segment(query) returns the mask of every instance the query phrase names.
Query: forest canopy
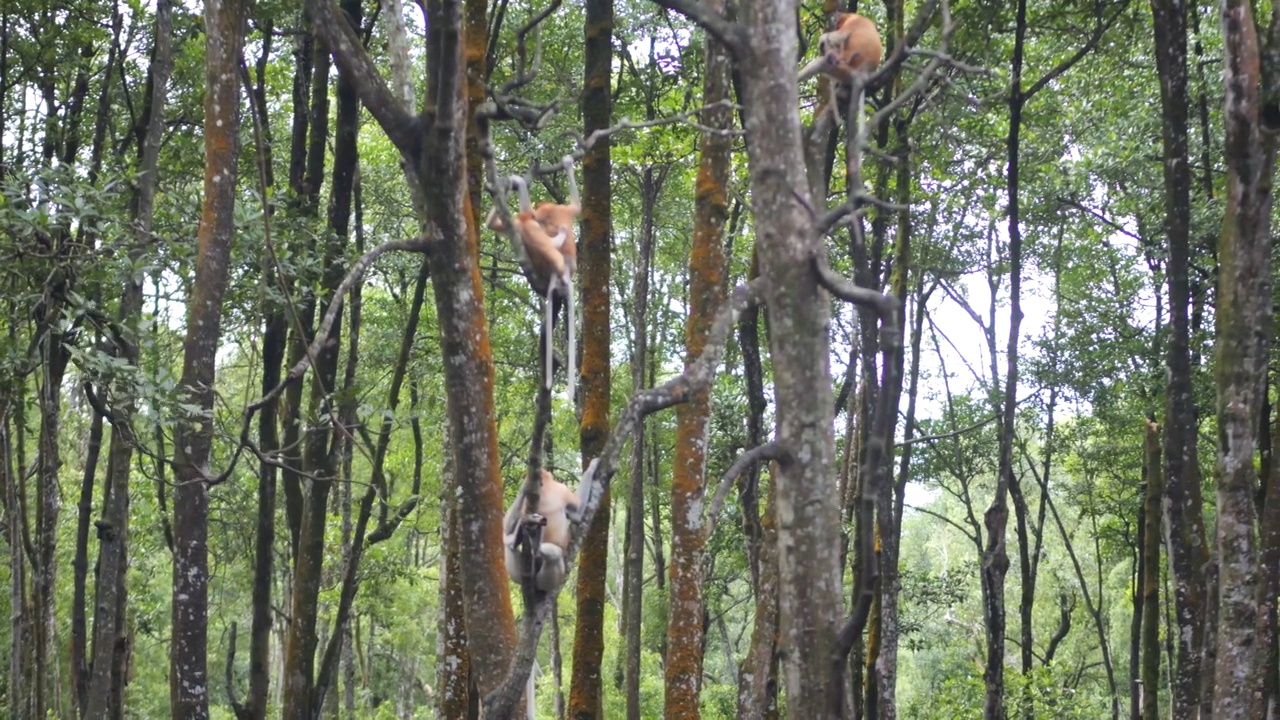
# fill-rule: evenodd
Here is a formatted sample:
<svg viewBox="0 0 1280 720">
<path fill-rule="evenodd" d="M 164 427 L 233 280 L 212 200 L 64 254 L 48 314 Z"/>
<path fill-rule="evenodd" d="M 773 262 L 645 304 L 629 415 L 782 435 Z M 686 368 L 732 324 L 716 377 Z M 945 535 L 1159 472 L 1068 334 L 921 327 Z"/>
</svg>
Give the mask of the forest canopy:
<svg viewBox="0 0 1280 720">
<path fill-rule="evenodd" d="M 0 547 L 8 668 L 0 674 L 0 708 L 12 718 L 925 718 L 1280 717 L 1280 472 L 1272 326 L 1273 173 L 1280 114 L 1280 5 L 1223 0 L 799 3 L 794 0 L 347 0 L 152 2 L 0 0 Z"/>
</svg>

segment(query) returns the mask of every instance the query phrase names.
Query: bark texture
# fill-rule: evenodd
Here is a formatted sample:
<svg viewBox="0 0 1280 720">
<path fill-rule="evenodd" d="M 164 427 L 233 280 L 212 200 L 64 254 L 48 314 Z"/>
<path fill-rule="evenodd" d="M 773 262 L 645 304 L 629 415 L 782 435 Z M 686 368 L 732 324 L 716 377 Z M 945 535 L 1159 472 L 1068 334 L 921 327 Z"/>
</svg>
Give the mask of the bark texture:
<svg viewBox="0 0 1280 720">
<path fill-rule="evenodd" d="M 1266 373 L 1271 325 L 1270 220 L 1275 127 L 1263 127 L 1267 121 L 1278 122 L 1274 93 L 1265 96 L 1258 35 L 1250 4 L 1237 0 L 1223 0 L 1220 5 L 1224 47 L 1224 107 L 1226 175 L 1225 218 L 1218 248 L 1219 267 L 1215 341 L 1218 427 L 1216 548 L 1218 571 L 1218 598 L 1214 673 L 1213 716 L 1222 718 L 1255 716 L 1262 699 L 1262 675 L 1255 671 L 1257 609 L 1257 548 L 1255 539 L 1257 471 L 1254 464 L 1266 387 Z"/>
<path fill-rule="evenodd" d="M 208 553 L 208 467 L 213 430 L 212 415 L 216 351 L 219 344 L 222 315 L 221 305 L 227 282 L 229 253 L 234 229 L 234 205 L 239 144 L 239 76 L 237 69 L 243 38 L 242 0 L 209 0 L 204 7 L 206 41 L 205 76 L 205 154 L 204 196 L 198 233 L 195 277 L 188 305 L 181 390 L 189 404 L 200 409 L 200 415 L 179 418 L 175 436 L 174 543 L 172 632 L 170 668 L 171 710 L 176 718 L 208 718 L 209 686 L 207 671 Z"/>
<path fill-rule="evenodd" d="M 126 680 L 114 672 L 114 655 L 124 650 L 127 639 L 124 612 L 128 545 L 129 495 L 133 441 L 131 423 L 136 409 L 132 399 L 123 399 L 113 411 L 113 426 L 109 450 L 110 486 L 98 532 L 100 544 L 98 566 L 98 587 L 95 604 L 93 653 L 85 710 L 85 717 L 102 717 L 110 713 L 118 716 L 124 708 L 112 708 L 112 698 L 119 696 Z M 136 251 L 132 262 L 137 262 L 151 235 L 155 196 L 158 182 L 158 161 L 164 123 L 165 99 L 172 66 L 172 4 L 167 0 L 158 0 L 156 7 L 155 37 L 148 82 L 151 93 L 147 99 L 138 162 L 139 173 L 131 210 Z M 120 308 L 121 326 L 130 333 L 119 354 L 131 367 L 139 364 L 139 325 L 143 304 L 142 282 L 131 278 L 124 287 Z"/>
<path fill-rule="evenodd" d="M 677 431 L 672 483 L 670 584 L 665 671 L 664 714 L 668 717 L 698 718 L 704 647 L 702 576 L 706 540 L 703 508 L 710 412 L 710 390 L 705 388 L 677 408 Z M 701 136 L 700 159 L 695 185 L 694 230 L 689 262 L 689 314 L 685 326 L 686 368 L 703 352 L 710 327 L 724 299 L 726 264 L 722 237 L 728 214 L 727 185 L 730 173 L 730 137 L 706 131 Z M 728 98 L 729 89 L 729 56 L 723 45 L 708 36 L 702 105 L 710 106 Z M 708 126 L 719 129 L 731 126 L 733 116 L 731 107 L 721 106 L 703 116 Z M 709 12 L 724 14 L 724 1 L 714 0 L 705 4 Z"/>
<path fill-rule="evenodd" d="M 609 434 L 609 402 L 611 391 L 610 308 L 612 168 L 610 143 L 606 137 L 583 156 L 583 184 L 579 282 L 581 289 L 583 351 L 578 378 L 570 379 L 582 388 L 582 415 L 579 428 L 579 444 L 584 465 L 600 455 Z M 605 583 L 607 572 L 610 493 L 606 491 L 597 514 L 585 537 L 576 584 L 576 622 L 568 713 L 574 720 L 601 717 Z M 581 104 L 585 136 L 609 125 L 612 111 L 611 76 L 614 0 L 586 0 L 585 11 L 584 89 Z"/>
<path fill-rule="evenodd" d="M 778 463 L 776 503 L 779 580 L 780 646 L 789 717 L 810 720 L 833 716 L 827 698 L 831 684 L 830 664 L 841 606 L 840 596 L 838 507 L 830 501 L 834 493 L 833 397 L 829 364 L 830 303 L 813 270 L 813 258 L 822 250 L 809 206 L 800 122 L 795 109 L 799 103 L 794 66 L 796 55 L 796 15 L 792 4 L 781 0 L 760 0 L 740 9 L 747 34 L 735 49 L 742 79 L 753 208 L 761 275 L 764 280 L 777 406 L 776 440 L 789 451 L 790 457 Z"/>
<path fill-rule="evenodd" d="M 1160 505 L 1164 484 L 1159 440 L 1161 431 L 1156 424 L 1147 421 L 1145 439 L 1147 481 L 1145 490 L 1143 528 L 1144 542 L 1141 548 L 1143 572 L 1141 579 L 1142 619 L 1141 681 L 1142 690 L 1141 717 L 1145 720 L 1159 720 L 1160 659 L 1159 632 L 1160 537 L 1161 512 Z"/>
<path fill-rule="evenodd" d="M 1168 370 L 1164 427 L 1164 496 L 1162 501 L 1163 529 L 1174 590 L 1177 656 L 1171 683 L 1172 712 L 1178 717 L 1188 716 L 1199 703 L 1199 666 L 1203 643 L 1204 595 L 1204 566 L 1208 559 L 1202 508 L 1201 483 L 1196 435 L 1197 419 L 1191 375 L 1189 312 L 1190 296 L 1188 283 L 1191 180 L 1187 138 L 1187 44 L 1186 5 L 1178 0 L 1152 0 L 1157 71 L 1161 82 L 1162 134 L 1165 210 L 1163 226 L 1167 244 L 1167 268 L 1170 327 L 1167 361 Z"/>
</svg>

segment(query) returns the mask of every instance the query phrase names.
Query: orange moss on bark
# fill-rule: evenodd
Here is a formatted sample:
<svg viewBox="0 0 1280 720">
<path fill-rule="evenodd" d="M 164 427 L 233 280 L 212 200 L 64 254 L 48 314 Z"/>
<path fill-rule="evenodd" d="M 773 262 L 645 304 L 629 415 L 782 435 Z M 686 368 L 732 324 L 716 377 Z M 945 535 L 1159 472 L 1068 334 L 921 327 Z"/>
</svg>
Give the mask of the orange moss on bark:
<svg viewBox="0 0 1280 720">
<path fill-rule="evenodd" d="M 667 717 L 698 718 L 703 658 L 703 611 L 701 569 L 706 540 L 702 514 L 710 400 L 709 389 L 696 392 L 689 402 L 677 407 L 677 441 L 672 483 L 670 592 L 665 679 L 664 713 Z M 701 157 L 695 187 L 694 235 L 690 255 L 689 315 L 686 326 L 686 365 L 702 353 L 715 315 L 724 300 L 724 278 L 726 267 L 722 236 L 728 213 L 726 188 L 730 170 L 730 145 L 727 136 L 704 132 L 701 143 Z M 724 47 L 708 38 L 707 68 L 704 84 L 704 105 L 710 105 L 728 97 L 729 59 Z M 709 112 L 704 120 L 714 128 L 726 128 L 732 123 L 732 111 L 724 107 Z M 715 11 L 723 11 L 722 2 Z"/>
<path fill-rule="evenodd" d="M 583 158 L 582 226 L 579 273 L 583 319 L 583 349 L 579 372 L 583 397 L 579 439 L 584 465 L 601 452 L 607 438 L 611 385 L 609 298 L 611 266 L 611 144 L 607 138 L 593 146 Z M 573 667 L 568 708 L 569 717 L 577 719 L 602 717 L 601 672 L 603 652 L 603 629 L 610 495 L 606 493 L 584 540 L 578 566 L 576 589 L 576 624 L 573 649 Z M 581 103 L 585 135 L 608 126 L 612 113 L 610 87 L 614 15 L 613 0 L 586 0 L 584 90 Z"/>
</svg>

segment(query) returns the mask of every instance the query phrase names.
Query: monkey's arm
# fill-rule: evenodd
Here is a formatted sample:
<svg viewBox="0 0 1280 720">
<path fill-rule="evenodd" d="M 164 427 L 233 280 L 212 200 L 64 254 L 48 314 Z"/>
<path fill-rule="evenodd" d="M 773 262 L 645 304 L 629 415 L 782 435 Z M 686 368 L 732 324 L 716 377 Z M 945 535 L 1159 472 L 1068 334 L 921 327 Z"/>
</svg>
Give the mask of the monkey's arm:
<svg viewBox="0 0 1280 720">
<path fill-rule="evenodd" d="M 519 524 L 522 515 L 521 511 L 524 505 L 525 492 L 522 485 L 514 501 L 504 517 L 503 528 L 504 541 L 508 548 L 514 548 Z"/>
</svg>

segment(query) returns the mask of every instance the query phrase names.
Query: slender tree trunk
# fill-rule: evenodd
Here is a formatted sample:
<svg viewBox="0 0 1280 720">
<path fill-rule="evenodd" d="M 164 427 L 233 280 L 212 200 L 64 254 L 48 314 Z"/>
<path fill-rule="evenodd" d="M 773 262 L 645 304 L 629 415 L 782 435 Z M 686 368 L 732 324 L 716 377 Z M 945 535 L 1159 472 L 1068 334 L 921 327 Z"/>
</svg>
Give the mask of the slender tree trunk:
<svg viewBox="0 0 1280 720">
<path fill-rule="evenodd" d="M 125 580 L 127 567 L 129 511 L 129 480 L 131 472 L 133 438 L 130 423 L 136 411 L 133 399 L 127 398 L 113 408 L 113 427 L 109 452 L 111 476 L 102 521 L 97 525 L 100 544 L 98 567 L 99 575 L 94 623 L 92 678 L 87 688 L 85 717 L 119 715 L 124 709 L 114 705 L 113 698 L 119 697 L 127 680 L 117 672 L 115 656 L 126 651 L 128 636 L 124 609 L 127 605 Z M 139 175 L 133 200 L 132 215 L 136 249 L 131 256 L 132 263 L 138 264 L 141 251 L 150 241 L 155 196 L 158 183 L 158 157 L 162 137 L 168 80 L 173 64 L 171 48 L 172 6 L 168 0 L 157 2 L 155 38 L 148 81 L 150 95 L 146 98 L 142 138 L 139 150 Z M 119 350 L 121 358 L 131 367 L 139 364 L 140 321 L 143 304 L 142 282 L 131 280 L 125 286 L 120 305 L 120 325 L 129 332 L 128 342 Z"/>
<path fill-rule="evenodd" d="M 1186 7 L 1176 0 L 1152 0 L 1157 70 L 1160 78 L 1163 126 L 1162 134 L 1165 201 L 1164 229 L 1168 245 L 1167 275 L 1170 319 L 1167 402 L 1164 423 L 1164 471 L 1163 528 L 1174 588 L 1177 657 L 1172 684 L 1172 710 L 1174 717 L 1188 717 L 1199 704 L 1198 678 L 1203 636 L 1205 543 L 1196 434 L 1197 420 L 1192 385 L 1188 321 L 1189 295 L 1188 280 L 1190 204 L 1190 172 L 1187 139 L 1187 52 Z"/>
<path fill-rule="evenodd" d="M 309 718 L 322 712 L 318 701 L 328 688 L 315 684 L 319 594 L 323 577 L 328 500 L 333 482 L 340 477 L 340 454 L 335 451 L 334 415 L 325 411 L 336 386 L 342 318 L 340 313 L 330 332 L 330 339 L 316 355 L 311 381 L 310 414 L 317 426 L 306 435 L 303 461 L 306 475 L 312 479 L 305 482 L 302 520 L 295 559 L 290 629 L 286 642 L 285 712 L 287 717 Z M 348 238 L 358 154 L 357 143 L 359 104 L 349 75 L 341 74 L 337 84 L 337 106 L 331 191 L 327 223 L 329 240 L 325 243 L 323 288 L 317 308 L 328 308 L 346 272 L 345 254 Z M 344 19 L 353 30 L 359 29 L 362 16 L 359 2 L 343 0 Z M 312 89 L 319 93 L 323 83 Z"/>
<path fill-rule="evenodd" d="M 672 484 L 670 589 L 666 663 L 664 714 L 668 717 L 698 718 L 703 660 L 703 628 L 702 569 L 706 539 L 703 512 L 708 430 L 711 409 L 709 387 L 676 408 L 677 434 Z M 727 186 L 731 169 L 729 136 L 704 132 L 701 139 L 700 162 L 695 187 L 694 233 L 690 253 L 689 315 L 685 327 L 686 367 L 702 354 L 713 321 L 723 301 L 726 266 L 722 237 L 728 214 Z M 729 98 L 729 59 L 727 49 L 708 36 L 702 105 L 710 106 Z M 730 107 L 720 107 L 704 115 L 704 121 L 712 128 L 728 128 L 734 115 Z M 723 2 L 708 3 L 709 11 L 724 14 Z"/>
<path fill-rule="evenodd" d="M 87 657 L 87 631 L 86 608 L 89 532 L 93 495 L 103 435 L 103 415 L 95 410 L 91 421 L 87 442 L 85 463 L 77 512 L 75 555 L 73 561 L 73 590 L 71 632 L 71 664 L 74 675 L 75 700 L 77 712 L 83 716 L 86 709 L 89 679 L 89 665 Z M 94 392 L 92 388 L 86 385 L 86 392 Z"/>
<path fill-rule="evenodd" d="M 1016 5 L 1015 40 L 1011 65 L 1011 88 L 1009 96 L 1009 122 L 1007 158 L 1008 249 L 1010 265 L 1010 317 L 999 438 L 997 485 L 992 502 L 983 517 L 987 536 L 982 562 L 983 611 L 987 645 L 986 665 L 984 675 L 986 690 L 984 717 L 988 720 L 1002 720 L 1006 717 L 1004 669 L 1006 614 L 1004 582 L 1009 566 L 1006 538 L 1008 515 L 1007 493 L 1014 482 L 1013 449 L 1018 371 L 1018 341 L 1022 313 L 1020 307 L 1022 244 L 1019 204 L 1020 177 L 1019 172 L 1021 123 L 1024 102 L 1022 76 L 1027 20 L 1027 0 L 1018 0 Z"/>
<path fill-rule="evenodd" d="M 34 682 L 34 711 L 37 717 L 44 717 L 51 704 L 50 697 L 55 689 L 52 676 L 56 660 L 56 563 L 57 523 L 61 508 L 59 476 L 61 461 L 59 442 L 61 403 L 61 384 L 70 353 L 63 343 L 65 334 L 55 329 L 52 313 L 58 312 L 56 302 L 51 304 L 39 350 L 41 380 L 39 384 L 38 404 L 40 415 L 40 430 L 37 453 L 37 491 L 35 514 L 35 558 L 33 562 L 34 646 L 35 653 Z"/>
<path fill-rule="evenodd" d="M 26 554 L 22 529 L 24 525 L 20 487 L 22 473 L 16 472 L 10 425 L 14 409 L 25 401 L 20 391 L 15 397 L 5 402 L 0 413 L 0 459 L 3 463 L 0 473 L 4 479 L 6 534 L 9 550 L 10 596 L 10 660 L 8 672 L 7 699 L 10 719 L 19 720 L 25 719 L 28 696 L 24 691 L 24 658 L 28 657 L 26 638 L 27 623 L 25 582 L 26 568 L 23 558 Z M 10 324 L 11 333 L 16 325 Z"/>
<path fill-rule="evenodd" d="M 212 417 L 215 358 L 220 336 L 223 297 L 227 282 L 230 247 L 234 226 L 234 201 L 236 189 L 239 121 L 238 64 L 243 37 L 243 7 L 239 0 L 210 0 L 205 3 L 206 60 L 204 200 L 198 234 L 195 279 L 189 300 L 181 388 L 190 405 L 200 409 L 197 415 L 180 417 L 175 435 L 174 544 L 172 641 L 170 662 L 171 710 L 176 718 L 208 718 L 209 686 L 206 666 L 208 599 L 208 476 L 212 433 Z"/>
<path fill-rule="evenodd" d="M 1264 505 L 1260 520 L 1257 640 L 1258 648 L 1255 660 L 1256 671 L 1261 678 L 1263 691 L 1261 702 L 1257 709 L 1258 715 L 1265 720 L 1275 720 L 1280 714 L 1280 631 L 1277 627 L 1277 599 L 1280 595 L 1280 464 L 1273 459 L 1265 479 Z M 1277 404 L 1277 420 L 1272 423 L 1272 449 L 1280 447 L 1280 404 Z"/>
<path fill-rule="evenodd" d="M 1141 588 L 1142 602 L 1142 664 L 1141 669 L 1142 705 L 1141 710 L 1143 720 L 1156 720 L 1160 719 L 1158 698 L 1160 684 L 1159 605 L 1161 522 L 1160 504 L 1163 493 L 1163 471 L 1159 441 L 1159 426 L 1147 421 L 1146 445 L 1147 484 L 1144 501 L 1144 518 L 1143 571 Z"/>
<path fill-rule="evenodd" d="M 631 468 L 631 483 L 627 508 L 626 549 L 626 574 L 624 580 L 624 607 L 626 647 L 625 689 L 628 720 L 640 720 L 641 651 L 641 628 L 645 539 L 644 502 L 646 451 L 646 434 L 642 426 L 632 441 Z M 642 181 L 642 227 L 633 287 L 634 356 L 632 360 L 632 385 L 633 395 L 644 389 L 649 358 L 648 295 L 655 230 L 657 201 L 665 178 L 665 170 L 658 176 L 651 165 L 644 170 Z"/>
<path fill-rule="evenodd" d="M 262 720 L 266 717 L 270 680 L 272 613 L 272 586 L 274 570 L 277 468 L 271 463 L 260 463 L 258 474 L 251 631 L 249 659 L 249 690 L 242 714 L 253 720 Z M 273 250 L 264 247 L 261 257 L 261 277 L 259 287 L 259 304 L 263 319 L 261 391 L 265 397 L 281 380 L 281 366 L 286 349 L 287 327 L 284 307 L 272 298 L 279 283 Z M 272 47 L 272 25 L 263 28 L 262 52 L 256 65 L 256 79 L 250 95 L 261 195 L 266 198 L 275 185 L 271 134 L 266 102 L 265 74 Z M 278 429 L 279 399 L 274 396 L 262 409 L 258 417 L 258 444 L 264 454 L 276 453 L 280 448 Z M 275 204 L 264 207 L 266 231 L 272 231 Z"/>
<path fill-rule="evenodd" d="M 580 372 L 583 401 L 578 441 L 584 465 L 600 454 L 608 437 L 611 378 L 609 302 L 612 229 L 611 143 L 606 139 L 590 148 L 583 157 L 583 183 L 580 281 L 583 313 L 583 348 Z M 605 587 L 611 494 L 607 490 L 583 542 L 576 584 L 576 622 L 568 713 L 574 720 L 602 717 L 602 669 Z M 611 85 L 612 41 L 614 25 L 614 0 L 586 0 L 585 13 L 584 89 L 581 102 L 585 136 L 609 126 L 612 113 Z"/>
<path fill-rule="evenodd" d="M 774 506 L 776 467 L 771 472 L 767 503 L 761 522 L 760 584 L 756 599 L 750 646 L 738 674 L 737 712 L 739 720 L 769 720 L 778 718 L 777 698 L 778 692 L 778 640 L 779 626 L 778 605 L 777 524 Z"/>
<path fill-rule="evenodd" d="M 1266 72 L 1260 72 L 1259 38 L 1249 3 L 1225 0 L 1220 4 L 1224 42 L 1224 114 L 1227 173 L 1224 225 L 1218 248 L 1219 267 L 1215 341 L 1218 433 L 1216 546 L 1218 577 L 1218 599 L 1213 704 L 1213 717 L 1254 717 L 1261 713 L 1264 687 L 1256 635 L 1258 618 L 1257 589 L 1258 579 L 1254 494 L 1257 484 L 1255 457 L 1264 399 L 1271 321 L 1271 253 L 1270 222 L 1276 129 L 1275 104 L 1280 81 L 1273 63 L 1274 43 L 1280 42 L 1280 10 L 1275 10 L 1264 55 L 1268 58 Z"/>
</svg>

